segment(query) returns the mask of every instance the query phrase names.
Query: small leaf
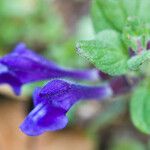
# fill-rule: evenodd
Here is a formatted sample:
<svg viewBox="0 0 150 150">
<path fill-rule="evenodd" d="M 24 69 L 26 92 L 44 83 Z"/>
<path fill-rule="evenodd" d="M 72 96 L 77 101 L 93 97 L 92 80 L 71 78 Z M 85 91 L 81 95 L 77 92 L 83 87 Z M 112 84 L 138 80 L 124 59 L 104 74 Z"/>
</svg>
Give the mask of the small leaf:
<svg viewBox="0 0 150 150">
<path fill-rule="evenodd" d="M 150 59 L 150 51 L 144 51 L 140 54 L 135 56 L 128 60 L 127 64 L 128 64 L 129 69 L 133 70 L 137 70 L 146 60 Z"/>
<path fill-rule="evenodd" d="M 112 30 L 105 30 L 101 32 L 100 32 L 97 37 L 96 40 L 84 41 L 79 41 L 77 44 L 77 49 L 80 55 L 86 58 L 95 65 L 98 69 L 111 75 L 120 75 L 126 73 L 127 69 L 127 63 L 128 55 L 126 51 L 124 51 L 121 40 L 120 35 L 120 34 Z"/>
<path fill-rule="evenodd" d="M 144 82 L 138 86 L 134 93 L 133 94 L 131 101 L 130 108 L 131 118 L 134 125 L 140 130 L 145 133 L 150 134 L 150 116 L 149 118 L 150 110 L 150 85 L 149 81 L 146 81 Z"/>
</svg>

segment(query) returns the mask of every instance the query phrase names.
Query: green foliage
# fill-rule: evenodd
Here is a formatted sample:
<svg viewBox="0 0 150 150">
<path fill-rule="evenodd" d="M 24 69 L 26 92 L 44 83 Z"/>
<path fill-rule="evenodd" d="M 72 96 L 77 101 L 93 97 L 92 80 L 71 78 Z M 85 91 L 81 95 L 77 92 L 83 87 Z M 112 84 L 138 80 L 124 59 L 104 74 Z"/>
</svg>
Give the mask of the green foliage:
<svg viewBox="0 0 150 150">
<path fill-rule="evenodd" d="M 91 62 L 99 69 L 111 75 L 120 75 L 126 73 L 127 69 L 127 62 L 128 56 L 126 52 L 124 50 L 121 39 L 120 34 L 112 30 L 104 30 L 97 35 L 96 40 L 84 41 L 79 41 L 77 44 L 77 49 L 80 55 L 86 58 Z"/>
<path fill-rule="evenodd" d="M 35 1 L 31 0 L 32 1 L 25 0 L 19 1 L 21 0 L 14 0 L 10 4 L 10 0 L 1 0 L 0 3 L 0 11 L 1 15 L 0 20 L 0 36 L 1 48 L 11 46 L 16 43 L 22 41 L 26 42 L 28 45 L 32 45 L 36 43 L 43 45 L 46 43 L 52 43 L 56 41 L 61 39 L 64 32 L 65 31 L 61 29 L 65 29 L 64 26 L 63 22 L 54 8 L 53 5 L 52 1 L 40 0 Z"/>
<path fill-rule="evenodd" d="M 135 91 L 132 96 L 130 108 L 131 116 L 131 118 L 135 126 L 140 130 L 145 133 L 150 134 L 150 116 L 149 118 L 150 110 L 150 85 L 149 80 L 146 80 L 140 84 Z"/>
<path fill-rule="evenodd" d="M 150 51 L 143 51 L 142 54 L 135 56 L 128 60 L 128 67 L 132 70 L 137 70 L 146 60 L 150 59 Z"/>
<path fill-rule="evenodd" d="M 121 75 L 127 73 L 127 70 L 131 69 L 132 70 L 137 70 L 145 61 L 149 59 L 149 52 L 146 52 L 147 43 L 150 38 L 150 26 L 147 21 L 147 19 L 142 18 L 141 15 L 142 13 L 141 8 L 145 7 L 145 2 L 148 3 L 148 0 L 141 1 L 142 6 L 140 6 L 139 0 L 135 0 L 131 1 L 127 0 L 93 0 L 92 2 L 91 11 L 92 19 L 95 30 L 97 34 L 96 39 L 92 41 L 79 41 L 77 47 L 79 52 L 82 56 L 86 58 L 91 62 L 99 69 L 111 75 Z M 137 55 L 134 57 L 128 60 L 128 49 L 129 47 L 133 49 Z"/>
</svg>

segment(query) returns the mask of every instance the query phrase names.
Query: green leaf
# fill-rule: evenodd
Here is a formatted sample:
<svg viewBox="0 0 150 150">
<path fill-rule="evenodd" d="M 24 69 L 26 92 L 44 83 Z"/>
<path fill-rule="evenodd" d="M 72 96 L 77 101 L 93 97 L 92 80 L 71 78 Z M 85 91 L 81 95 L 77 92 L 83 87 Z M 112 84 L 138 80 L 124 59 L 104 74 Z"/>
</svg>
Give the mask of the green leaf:
<svg viewBox="0 0 150 150">
<path fill-rule="evenodd" d="M 133 124 L 140 130 L 145 133 L 150 134 L 150 115 L 149 117 L 150 111 L 150 85 L 149 80 L 146 80 L 140 84 L 137 88 L 133 94 L 130 105 L 130 109 L 131 117 Z"/>
<path fill-rule="evenodd" d="M 77 44 L 77 49 L 80 55 L 86 58 L 95 65 L 98 69 L 111 75 L 118 75 L 125 74 L 127 70 L 127 63 L 128 55 L 126 51 L 124 51 L 124 49 L 122 45 L 120 34 L 112 30 L 105 30 L 101 32 L 100 32 L 97 37 L 96 40 L 84 41 L 79 41 Z"/>
<path fill-rule="evenodd" d="M 96 32 L 100 31 L 104 29 L 108 29 L 109 28 L 114 29 L 120 32 L 121 32 L 123 28 L 127 18 L 130 16 L 137 16 L 139 8 L 140 2 L 139 4 L 139 0 L 103 0 L 93 0 L 92 6 L 91 7 L 91 11 L 93 22 Z"/>
<path fill-rule="evenodd" d="M 128 60 L 127 64 L 128 64 L 129 69 L 133 70 L 137 70 L 143 63 L 149 59 L 150 59 L 150 51 L 145 51 L 147 50 L 144 51 L 140 54 L 135 56 Z"/>
</svg>

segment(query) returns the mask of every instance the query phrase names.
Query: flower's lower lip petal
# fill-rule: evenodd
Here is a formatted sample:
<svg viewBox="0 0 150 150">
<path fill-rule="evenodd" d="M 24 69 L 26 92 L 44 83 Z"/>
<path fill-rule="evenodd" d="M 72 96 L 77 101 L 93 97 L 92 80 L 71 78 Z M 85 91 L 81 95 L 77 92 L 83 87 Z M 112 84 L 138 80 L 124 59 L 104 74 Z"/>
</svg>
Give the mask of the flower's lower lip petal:
<svg viewBox="0 0 150 150">
<path fill-rule="evenodd" d="M 51 106 L 43 103 L 41 103 L 37 105 L 26 118 L 22 124 L 21 123 L 20 129 L 26 134 L 30 136 L 36 136 L 41 134 L 47 131 L 53 131 L 62 129 L 66 126 L 68 122 L 68 118 L 66 116 L 66 111 L 60 108 Z"/>
<path fill-rule="evenodd" d="M 26 135 L 31 136 L 37 136 L 43 133 L 45 131 L 43 131 L 39 129 L 37 129 L 36 125 L 35 128 L 31 126 L 33 126 L 32 120 L 27 118 L 25 120 L 20 126 L 21 131 L 25 133 Z"/>
<path fill-rule="evenodd" d="M 0 74 L 3 73 L 4 73 L 8 72 L 8 70 L 7 66 L 6 66 L 1 63 L 0 64 Z"/>
<path fill-rule="evenodd" d="M 58 117 L 56 122 L 52 125 L 53 124 L 49 125 L 50 126 L 46 128 L 35 126 L 37 125 L 32 125 L 34 124 L 33 121 L 34 120 L 28 119 L 26 118 L 24 122 L 21 124 L 19 128 L 22 129 L 20 130 L 26 134 L 26 135 L 31 136 L 36 136 L 40 135 L 45 132 L 49 131 L 53 131 L 60 130 L 64 128 L 65 128 L 68 123 L 68 118 L 65 116 L 62 116 Z"/>
<path fill-rule="evenodd" d="M 68 118 L 64 115 L 60 116 L 55 118 L 55 123 L 52 124 L 47 127 L 48 128 L 44 130 L 46 131 L 55 131 L 60 130 L 64 128 L 65 128 L 68 123 Z"/>
</svg>

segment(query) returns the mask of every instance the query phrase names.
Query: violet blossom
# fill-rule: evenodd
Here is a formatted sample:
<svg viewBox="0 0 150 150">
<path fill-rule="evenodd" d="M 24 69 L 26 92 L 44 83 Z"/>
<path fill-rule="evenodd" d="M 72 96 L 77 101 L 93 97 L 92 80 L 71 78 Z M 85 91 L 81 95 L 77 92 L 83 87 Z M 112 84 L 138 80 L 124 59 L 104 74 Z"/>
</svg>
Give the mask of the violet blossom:
<svg viewBox="0 0 150 150">
<path fill-rule="evenodd" d="M 16 46 L 16 47 L 13 52 L 1 58 L 0 59 L 0 82 L 1 84 L 5 83 L 10 84 L 16 94 L 19 95 L 21 90 L 21 86 L 27 83 L 38 81 L 51 79 L 56 78 L 71 78 L 77 80 L 97 80 L 100 76 L 98 71 L 95 69 L 80 70 L 68 69 L 61 67 L 39 55 L 27 48 L 25 44 L 21 43 Z"/>
<path fill-rule="evenodd" d="M 20 127 L 20 128 L 24 133 L 28 135 L 33 136 L 39 135 L 47 131 L 53 131 L 62 129 L 67 125 L 68 121 L 68 119 L 66 115 L 72 106 L 80 100 L 91 100 L 96 99 L 100 101 L 111 97 L 113 93 L 111 87 L 107 84 L 99 86 L 89 86 L 79 85 L 71 83 L 61 80 L 53 80 L 47 84 L 42 88 L 36 88 L 36 89 L 33 95 L 34 103 L 35 108 L 31 111 L 24 121 Z"/>
</svg>

